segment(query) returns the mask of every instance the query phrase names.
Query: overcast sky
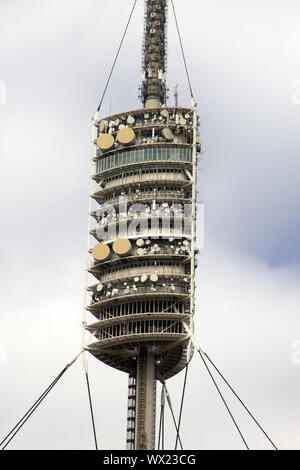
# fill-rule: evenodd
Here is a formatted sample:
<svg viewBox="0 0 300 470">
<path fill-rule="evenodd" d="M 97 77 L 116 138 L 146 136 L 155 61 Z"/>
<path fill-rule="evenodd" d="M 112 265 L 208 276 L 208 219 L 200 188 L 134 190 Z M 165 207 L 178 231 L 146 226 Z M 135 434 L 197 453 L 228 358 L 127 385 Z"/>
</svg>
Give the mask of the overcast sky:
<svg viewBox="0 0 300 470">
<path fill-rule="evenodd" d="M 198 190 L 205 209 L 205 242 L 198 262 L 196 333 L 198 339 L 280 449 L 300 449 L 300 236 L 299 202 L 300 198 L 300 59 L 299 0 L 174 0 L 201 124 L 204 160 L 199 171 Z M 0 75 L 1 233 L 0 404 L 0 437 L 4 436 L 80 348 L 86 242 L 91 120 L 97 107 L 133 2 L 129 0 L 106 2 L 102 0 L 2 0 L 0 4 Z M 82 363 L 79 359 L 57 385 L 10 445 L 10 449 L 93 449 L 93 439 Z M 195 355 L 190 367 L 182 427 L 182 440 L 185 449 L 244 449 L 243 445 L 199 358 Z M 90 379 L 100 448 L 116 449 L 125 448 L 127 376 L 108 367 L 89 356 Z M 141 51 L 143 27 L 143 1 L 139 0 L 102 109 L 101 115 L 139 108 L 138 92 L 141 76 Z M 179 83 L 179 105 L 190 106 L 187 82 L 171 9 L 169 13 L 168 66 L 169 105 L 174 103 L 173 88 Z M 270 445 L 230 396 L 225 393 L 251 449 L 269 449 Z M 167 383 L 177 414 L 179 410 L 183 373 Z M 167 441 L 170 448 L 174 446 L 174 429 L 168 419 Z"/>
</svg>

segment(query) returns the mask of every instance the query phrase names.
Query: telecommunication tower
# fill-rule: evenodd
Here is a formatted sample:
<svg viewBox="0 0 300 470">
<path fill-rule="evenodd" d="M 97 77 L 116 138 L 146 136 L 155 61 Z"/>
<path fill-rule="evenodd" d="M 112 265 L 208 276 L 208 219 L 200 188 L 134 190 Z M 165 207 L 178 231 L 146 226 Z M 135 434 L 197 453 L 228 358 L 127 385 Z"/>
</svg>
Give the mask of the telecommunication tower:
<svg viewBox="0 0 300 470">
<path fill-rule="evenodd" d="M 94 120 L 93 153 L 91 175 L 90 216 L 96 226 L 89 225 L 89 232 L 94 241 L 93 246 L 88 246 L 88 253 L 92 258 L 87 271 L 95 277 L 95 282 L 87 287 L 90 299 L 86 308 L 97 320 L 85 326 L 94 335 L 94 341 L 85 348 L 99 360 L 128 374 L 127 449 L 155 449 L 156 395 L 156 383 L 165 381 L 181 371 L 189 362 L 193 353 L 190 338 L 193 327 L 195 288 L 196 178 L 197 153 L 200 149 L 196 103 L 190 108 L 166 105 L 167 0 L 146 0 L 143 51 L 143 71 L 141 93 L 143 108 L 119 113 Z"/>
<path fill-rule="evenodd" d="M 192 100 L 191 108 L 178 106 L 178 91 L 176 86 L 174 92 L 174 106 L 167 105 L 166 69 L 167 17 L 168 0 L 145 0 L 145 16 L 141 97 L 143 108 L 119 113 L 99 119 L 99 112 L 117 57 L 114 63 L 99 106 L 93 120 L 92 151 L 91 157 L 85 301 L 83 324 L 83 348 L 65 367 L 0 443 L 4 450 L 63 375 L 82 353 L 96 448 L 98 449 L 85 350 L 89 352 L 102 362 L 128 374 L 127 450 L 155 450 L 156 386 L 158 380 L 163 384 L 158 448 L 164 424 L 163 408 L 165 393 L 170 406 L 177 433 L 175 448 L 180 440 L 179 431 L 188 366 L 195 349 L 199 354 L 245 447 L 249 447 L 215 380 L 209 366 L 218 374 L 262 432 L 274 449 L 279 450 L 274 443 L 205 351 L 201 349 L 194 335 L 195 291 L 195 256 L 199 250 L 195 248 L 196 234 L 196 192 L 198 155 L 201 151 L 201 139 L 198 132 L 198 118 L 173 1 L 172 5 Z M 180 414 L 177 426 L 165 382 L 180 372 L 186 367 Z M 135 0 L 117 55 L 121 46 L 137 0 Z M 97 319 L 87 324 L 87 312 Z M 86 342 L 85 331 L 92 333 L 92 340 Z"/>
</svg>

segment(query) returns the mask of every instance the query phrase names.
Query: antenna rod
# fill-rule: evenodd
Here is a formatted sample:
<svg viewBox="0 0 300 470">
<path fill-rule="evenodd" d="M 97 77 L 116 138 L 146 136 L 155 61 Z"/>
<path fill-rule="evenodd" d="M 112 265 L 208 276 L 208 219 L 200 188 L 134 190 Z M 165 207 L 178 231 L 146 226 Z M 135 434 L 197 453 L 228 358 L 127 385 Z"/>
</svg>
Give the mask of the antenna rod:
<svg viewBox="0 0 300 470">
<path fill-rule="evenodd" d="M 145 18 L 144 33 L 143 56 L 142 101 L 145 108 L 152 108 L 159 107 L 166 103 L 166 86 L 165 82 L 167 46 L 167 15 L 168 5 L 167 0 L 145 0 Z"/>
</svg>

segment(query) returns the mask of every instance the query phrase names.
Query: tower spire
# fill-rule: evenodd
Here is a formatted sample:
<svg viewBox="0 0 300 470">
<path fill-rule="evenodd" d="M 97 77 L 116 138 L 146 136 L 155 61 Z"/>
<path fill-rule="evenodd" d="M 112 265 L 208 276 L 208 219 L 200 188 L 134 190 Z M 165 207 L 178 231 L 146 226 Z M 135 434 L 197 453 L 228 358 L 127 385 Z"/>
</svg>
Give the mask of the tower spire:
<svg viewBox="0 0 300 470">
<path fill-rule="evenodd" d="M 167 0 L 145 0 L 145 16 L 144 33 L 143 56 L 143 72 L 142 95 L 142 100 L 145 108 L 150 108 L 159 107 L 166 103 L 166 88 L 165 81 L 167 49 L 167 16 L 168 4 Z"/>
</svg>

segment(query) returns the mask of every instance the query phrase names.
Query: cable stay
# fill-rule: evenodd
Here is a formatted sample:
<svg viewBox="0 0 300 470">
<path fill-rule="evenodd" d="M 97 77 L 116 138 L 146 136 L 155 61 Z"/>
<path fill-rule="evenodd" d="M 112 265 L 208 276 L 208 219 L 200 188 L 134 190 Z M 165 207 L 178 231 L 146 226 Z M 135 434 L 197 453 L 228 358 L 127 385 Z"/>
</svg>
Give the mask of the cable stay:
<svg viewBox="0 0 300 470">
<path fill-rule="evenodd" d="M 165 393 L 167 400 L 171 413 L 173 421 L 177 434 L 181 448 L 182 451 L 183 449 L 183 447 L 181 439 L 179 435 L 179 429 L 177 424 L 176 421 L 172 405 L 171 401 L 170 396 L 166 387 L 166 386 L 165 382 L 162 382 L 162 383 Z"/>
<path fill-rule="evenodd" d="M 88 394 L 90 409 L 92 424 L 94 438 L 95 444 L 95 449 L 98 450 L 97 436 L 96 433 L 95 423 L 93 409 L 89 382 L 88 373 L 86 372 L 85 374 L 87 386 Z"/>
<path fill-rule="evenodd" d="M 192 101 L 194 101 L 194 97 L 191 84 L 190 76 L 188 70 L 186 59 L 185 55 L 182 41 L 180 31 L 174 4 L 173 0 L 171 0 L 172 8 L 174 16 L 176 27 L 180 45 L 182 55 L 184 63 L 185 69 L 189 87 L 190 94 L 192 99 Z"/>
<path fill-rule="evenodd" d="M 237 394 L 229 383 L 216 366 L 210 358 L 207 353 L 204 353 L 206 357 L 211 364 L 232 392 L 242 405 L 249 415 L 253 420 L 269 441 L 276 451 L 278 449 L 274 443 L 253 415 L 250 411 L 245 404 Z M 199 352 L 201 356 L 201 352 L 199 350 Z"/>
<path fill-rule="evenodd" d="M 0 447 L 5 443 L 1 450 L 4 450 L 16 435 L 30 417 L 56 384 L 64 374 L 73 364 L 81 354 L 83 351 L 82 349 L 79 354 L 69 363 L 63 369 L 54 380 L 46 389 L 29 409 L 25 414 L 0 443 Z"/>
<path fill-rule="evenodd" d="M 182 395 L 180 409 L 178 421 L 178 428 L 176 436 L 175 446 L 175 450 L 177 450 L 177 448 L 179 437 L 180 428 L 182 415 L 184 399 L 185 395 L 186 384 L 187 380 L 188 368 L 189 364 L 187 364 L 185 370 L 185 375 L 184 379 Z"/>
<path fill-rule="evenodd" d="M 161 450 L 164 450 L 164 420 L 165 400 L 165 396 L 164 387 L 162 383 L 161 399 L 160 418 L 159 430 L 158 443 L 158 450 L 160 450 L 160 443 L 161 445 Z"/>
<path fill-rule="evenodd" d="M 249 450 L 249 446 L 248 446 L 246 441 L 239 427 L 230 410 L 225 400 L 223 395 L 220 390 L 210 370 L 206 363 L 204 358 L 200 351 L 198 351 L 201 358 L 213 382 L 225 406 L 237 430 L 244 443 L 247 450 Z"/>
<path fill-rule="evenodd" d="M 0 443 L 0 447 L 4 444 L 1 450 L 4 450 L 20 430 L 26 422 L 42 402 L 60 379 L 82 353 L 83 358 L 84 368 L 87 386 L 92 425 L 96 451 L 98 447 L 97 439 L 94 416 L 89 381 L 87 365 L 84 347 L 80 352 L 72 361 L 67 364 L 53 381 L 39 397 L 24 415 L 12 429 Z"/>
<path fill-rule="evenodd" d="M 176 435 L 175 450 L 177 450 L 178 440 L 180 443 L 182 451 L 183 449 L 182 443 L 180 437 L 180 429 L 183 407 L 184 399 L 187 379 L 188 367 L 188 363 L 185 369 L 185 374 L 183 386 L 179 416 L 177 425 L 176 422 L 171 401 L 170 396 L 166 388 L 165 382 L 162 382 L 161 400 L 160 419 L 158 441 L 158 450 L 164 450 L 164 419 L 165 401 L 166 396 L 167 398 L 168 404 L 170 408 L 172 416 L 176 431 Z M 160 448 L 160 443 L 162 447 Z"/>
<path fill-rule="evenodd" d="M 275 450 L 279 450 L 274 443 L 250 411 L 245 404 L 234 390 L 232 386 L 229 383 L 224 376 L 210 358 L 206 352 L 200 345 L 197 340 L 194 334 L 186 323 L 183 321 L 182 323 L 190 339 L 190 341 L 193 346 L 198 352 L 201 358 L 204 363 L 206 368 L 220 395 L 239 432 L 241 436 L 246 447 L 247 445 L 244 438 L 241 434 L 240 430 L 237 425 L 227 405 L 219 388 L 216 383 L 212 374 L 204 358 L 205 357 L 211 364 L 234 395 L 239 401 L 247 412 L 274 448 Z"/>
<path fill-rule="evenodd" d="M 102 96 L 99 105 L 97 109 L 97 113 L 99 112 L 103 102 L 111 77 L 117 61 L 119 54 L 125 38 L 128 29 L 134 10 L 137 3 L 137 0 L 135 0 L 128 20 L 120 43 L 114 60 L 108 77 Z"/>
</svg>

